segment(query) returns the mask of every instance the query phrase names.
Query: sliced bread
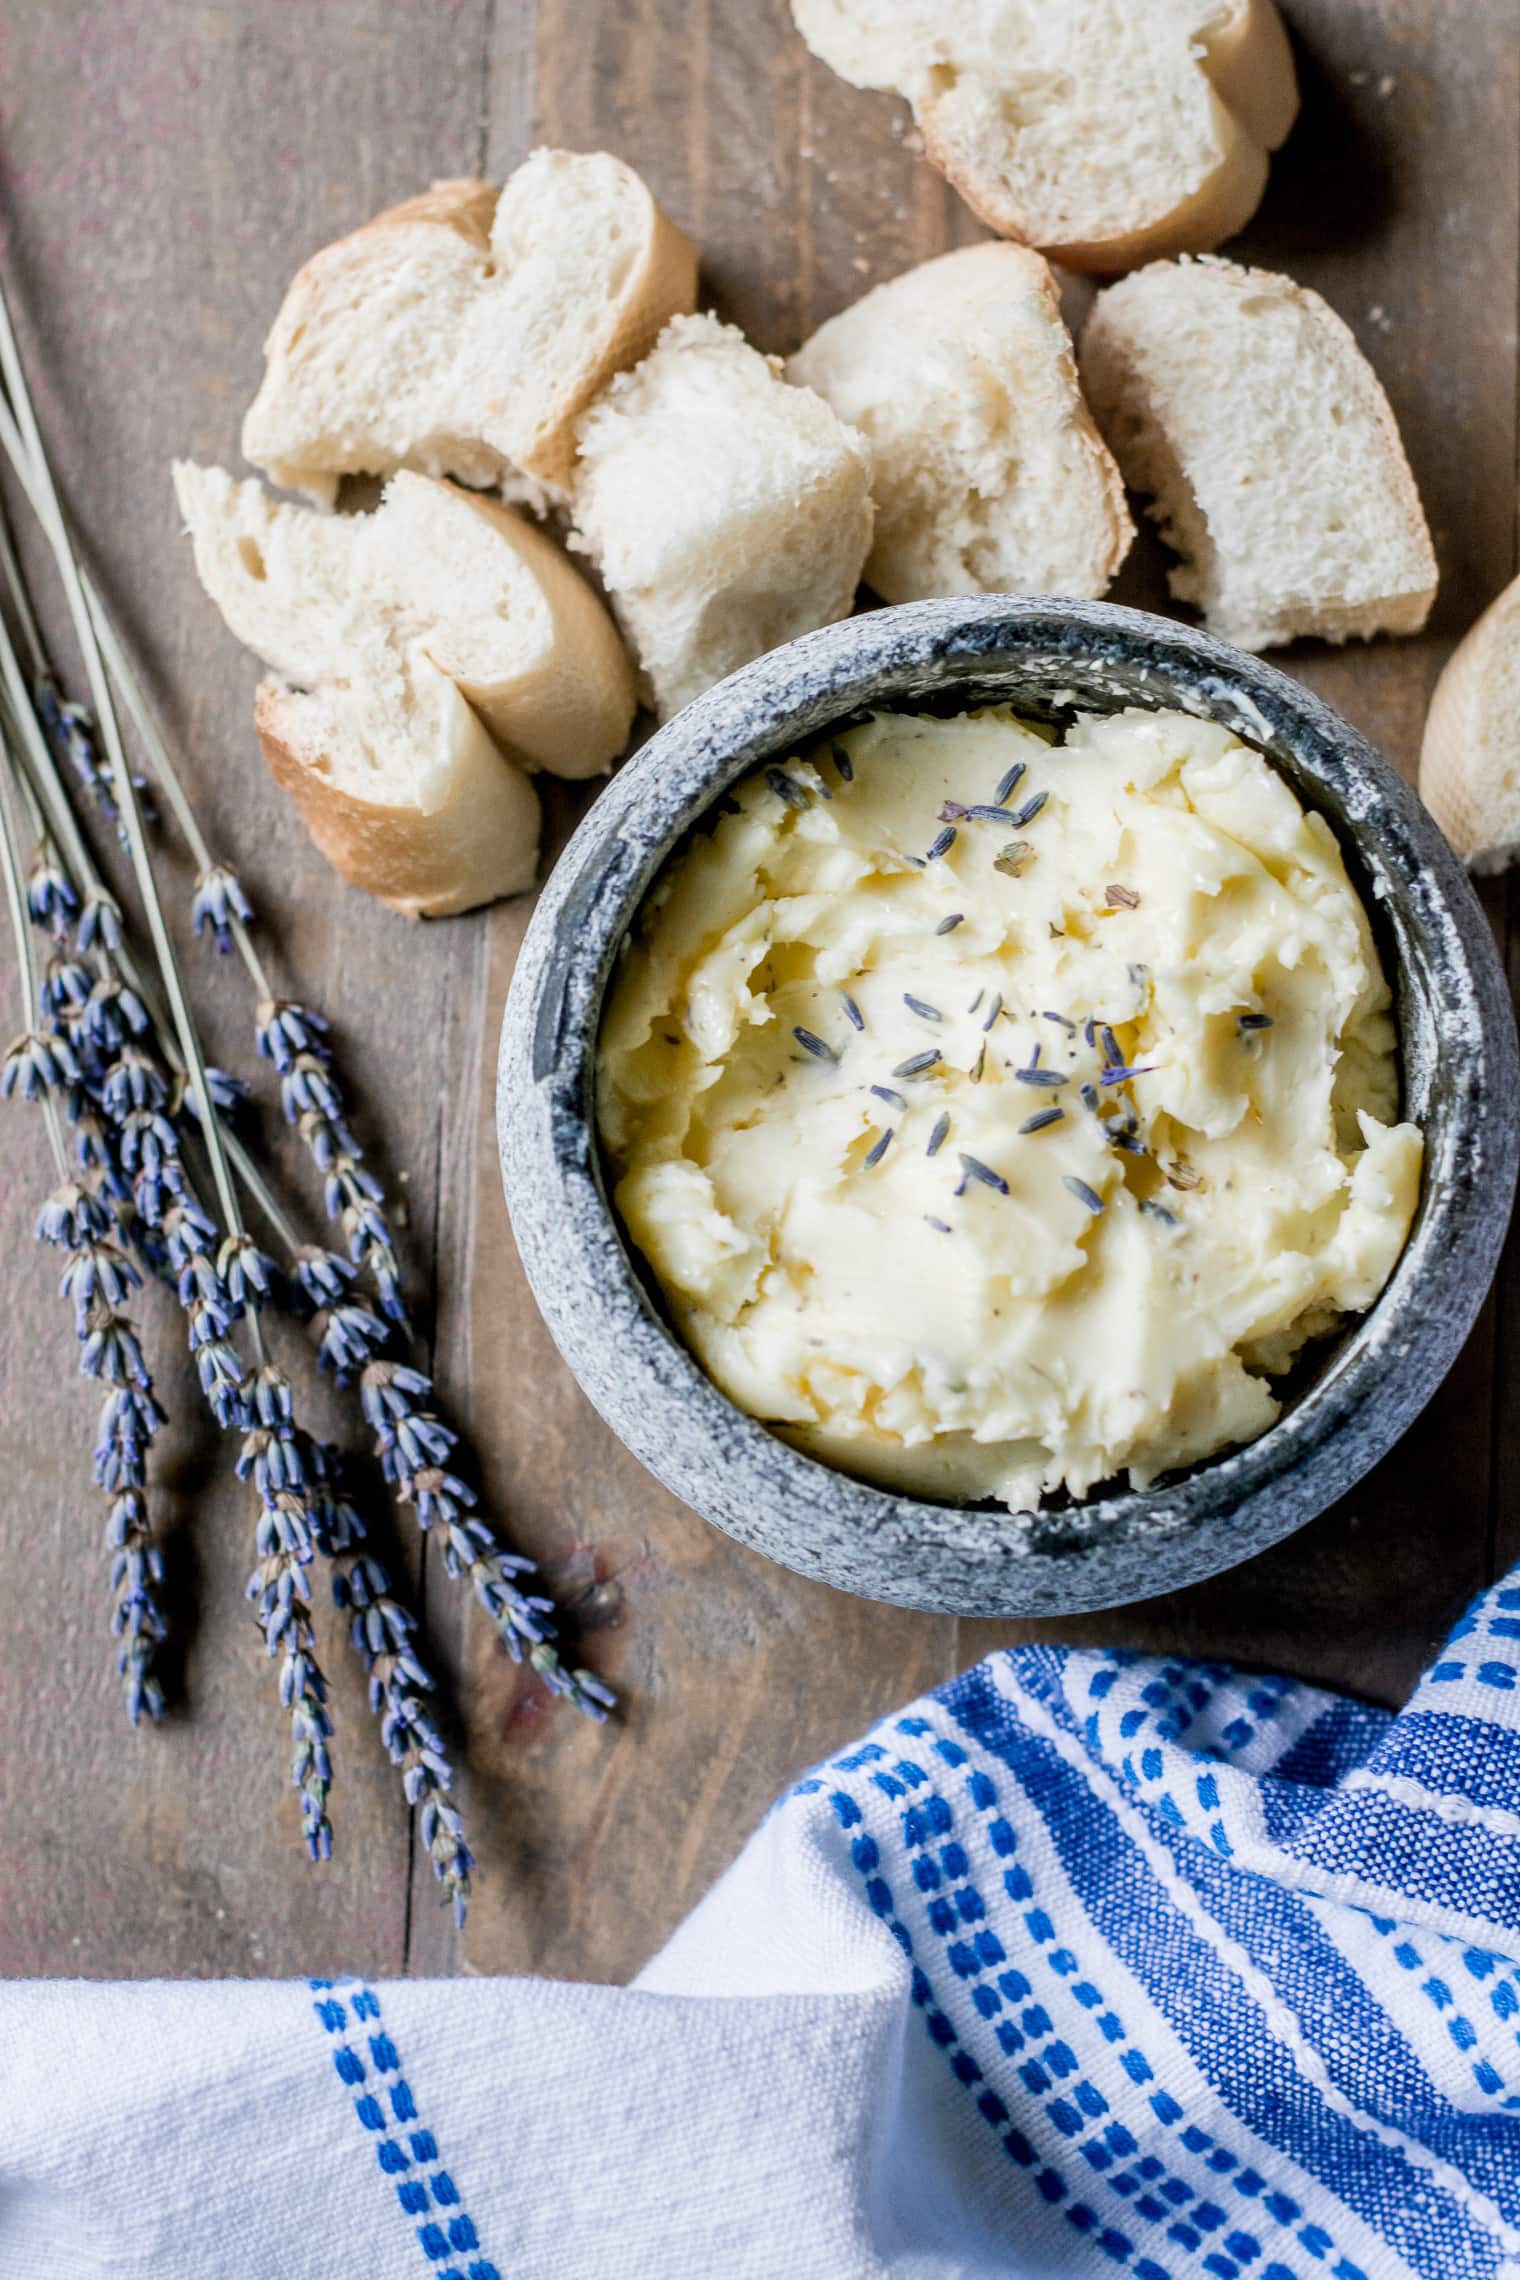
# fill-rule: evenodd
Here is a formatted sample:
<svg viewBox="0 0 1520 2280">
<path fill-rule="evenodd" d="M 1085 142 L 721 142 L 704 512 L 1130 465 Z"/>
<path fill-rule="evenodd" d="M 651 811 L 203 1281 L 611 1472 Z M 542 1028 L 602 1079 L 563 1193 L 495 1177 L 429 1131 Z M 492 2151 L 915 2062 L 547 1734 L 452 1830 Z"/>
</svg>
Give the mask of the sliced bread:
<svg viewBox="0 0 1520 2280">
<path fill-rule="evenodd" d="M 538 838 L 538 802 L 525 768 L 580 776 L 606 767 L 625 741 L 634 708 L 633 671 L 606 611 L 568 560 L 519 514 L 422 475 L 397 473 L 374 514 L 336 517 L 272 499 L 256 482 L 238 482 L 220 470 L 177 465 L 174 480 L 202 581 L 232 632 L 295 688 L 263 685 L 256 714 L 260 742 L 275 778 L 296 798 L 316 842 L 344 877 L 404 911 L 440 916 L 531 885 Z"/>
<path fill-rule="evenodd" d="M 1438 681 L 1427 718 L 1420 762 L 1418 790 L 1457 854 L 1479 872 L 1499 871 L 1520 855 L 1520 582 L 1518 578 L 1497 597 L 1458 646 Z"/>
<path fill-rule="evenodd" d="M 869 444 L 877 520 L 865 581 L 888 602 L 984 591 L 1023 591 L 1097 598 L 1105 592 L 1134 538 L 1122 481 L 1084 401 L 1053 278 L 1044 257 L 1023 247 L 989 242 L 944 255 L 880 286 L 822 326 L 787 365 L 789 378 L 814 388 Z"/>
<path fill-rule="evenodd" d="M 1040 248 L 1066 266 L 1112 272 L 1167 254 L 1210 250 L 1244 226 L 1262 197 L 1270 153 L 1285 139 L 1299 107 L 1291 50 L 1271 0 L 927 0 L 792 0 L 794 19 L 812 51 L 850 83 L 898 92 L 911 102 L 928 154 L 991 229 Z"/>
<path fill-rule="evenodd" d="M 1211 631 L 1256 651 L 1308 634 L 1333 641 L 1385 632 L 1411 633 L 1423 626 L 1436 590 L 1437 568 L 1425 516 L 1386 395 L 1348 328 L 1320 296 L 1280 275 L 1207 258 L 1152 266 L 1102 291 L 1081 340 L 1081 374 L 1094 413 L 1128 483 L 1143 495 L 1180 563 L 1169 580 L 1174 595 L 1199 607 Z"/>
<path fill-rule="evenodd" d="M 179 463 L 174 470 L 177 497 L 194 545 L 197 572 L 234 635 L 284 678 L 302 687 L 353 677 L 353 654 L 376 633 L 398 650 L 414 644 L 474 702 L 494 734 L 525 767 L 578 777 L 606 770 L 626 740 L 635 705 L 632 668 L 607 612 L 570 560 L 520 513 L 435 479 L 403 471 L 391 478 L 380 506 L 368 515 L 328 515 L 274 499 L 255 481 L 237 481 L 222 470 Z"/>
<path fill-rule="evenodd" d="M 436 667 L 449 676 L 497 737 L 525 766 L 573 779 L 604 773 L 626 742 L 636 704 L 634 669 L 611 616 L 578 568 L 550 538 L 513 508 L 423 476 L 401 471 L 391 479 L 378 512 L 364 519 L 366 580 L 378 597 L 386 597 Z"/>
<path fill-rule="evenodd" d="M 655 707 L 664 718 L 737 667 L 802 632 L 849 614 L 873 532 L 869 455 L 863 443 L 811 389 L 787 386 L 776 363 L 751 348 L 737 330 L 707 315 L 676 317 L 641 364 L 615 381 L 578 423 L 571 543 L 592 557 L 642 669 Z"/>
<path fill-rule="evenodd" d="M 479 180 L 444 181 L 316 254 L 295 277 L 266 343 L 265 377 L 243 424 L 244 455 L 279 483 L 329 502 L 342 475 L 410 468 L 484 486 L 523 477 L 554 488 L 567 479 L 575 418 L 616 372 L 639 359 L 671 315 L 695 305 L 696 253 L 631 168 L 608 153 L 534 152 L 499 194 Z"/>
<path fill-rule="evenodd" d="M 264 681 L 256 692 L 255 723 L 261 750 L 273 776 L 297 805 L 315 844 L 342 877 L 408 916 L 447 916 L 526 890 L 534 884 L 539 840 L 539 802 L 531 780 L 505 758 L 454 684 L 415 647 L 406 652 L 382 640 L 353 654 L 351 682 L 329 682 L 307 692 Z"/>
</svg>

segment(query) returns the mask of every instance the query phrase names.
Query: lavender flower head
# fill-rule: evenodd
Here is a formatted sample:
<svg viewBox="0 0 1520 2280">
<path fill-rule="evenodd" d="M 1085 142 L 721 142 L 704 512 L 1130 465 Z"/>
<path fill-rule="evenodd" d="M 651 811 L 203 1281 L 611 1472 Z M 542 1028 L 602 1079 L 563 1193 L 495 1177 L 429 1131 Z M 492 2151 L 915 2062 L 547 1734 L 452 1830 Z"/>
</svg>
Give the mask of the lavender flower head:
<svg viewBox="0 0 1520 2280">
<path fill-rule="evenodd" d="M 388 1577 L 379 1562 L 366 1555 L 353 1558 L 333 1579 L 334 1603 L 351 1613 L 350 1638 L 367 1667 L 371 1708 L 382 1720 L 382 1737 L 393 1764 L 403 1767 L 403 1788 L 409 1804 L 419 1808 L 418 1831 L 458 1926 L 464 1923 L 474 1862 L 464 1836 L 462 1818 L 447 1798 L 453 1782 L 452 1768 L 422 1698 L 435 1683 L 413 1650 L 415 1619 L 390 1596 Z"/>
<path fill-rule="evenodd" d="M 44 835 L 34 852 L 27 879 L 27 908 L 34 923 L 47 929 L 59 940 L 66 938 L 78 914 L 78 899 L 51 838 Z"/>
<path fill-rule="evenodd" d="M 154 1395 L 152 1380 L 135 1326 L 118 1308 L 127 1293 L 143 1280 L 126 1255 L 107 1239 L 117 1224 L 106 1202 L 80 1179 L 65 1180 L 44 1202 L 35 1224 L 38 1240 L 69 1253 L 60 1293 L 74 1302 L 81 1372 L 105 1385 L 94 1454 L 95 1478 L 111 1498 L 104 1540 L 111 1556 L 112 1632 L 118 1641 L 117 1664 L 130 1723 L 162 1718 L 165 1706 L 163 1689 L 153 1667 L 168 1628 L 161 1600 L 164 1565 L 152 1535 L 147 1498 L 146 1469 L 149 1447 L 167 1420 Z"/>
<path fill-rule="evenodd" d="M 291 1719 L 291 1778 L 300 1802 L 304 1840 L 312 1860 L 331 1858 L 332 1830 L 326 1807 L 332 1780 L 327 1683 L 316 1656 L 308 1572 L 317 1545 L 312 1511 L 327 1461 L 315 1444 L 295 1428 L 290 1387 L 282 1372 L 268 1365 L 254 1373 L 249 1400 L 250 1423 L 236 1467 L 240 1477 L 253 1479 L 261 1503 L 256 1532 L 256 1563 L 247 1587 L 270 1659 L 278 1659 L 280 1698 Z"/>
<path fill-rule="evenodd" d="M 233 922 L 247 925 L 254 919 L 254 912 L 234 872 L 228 866 L 217 864 L 205 871 L 198 881 L 191 907 L 193 929 L 198 937 L 209 927 L 213 934 L 219 954 L 229 954 L 234 947 Z"/>
<path fill-rule="evenodd" d="M 60 1092 L 79 1081 L 79 1069 L 70 1045 L 55 1031 L 28 1031 L 12 1041 L 0 1063 L 0 1097 L 8 1098 L 18 1090 L 23 1098 L 34 1101 L 45 1092 Z"/>
<path fill-rule="evenodd" d="M 38 717 L 55 751 L 72 769 L 84 793 L 108 820 L 117 821 L 119 815 L 111 788 L 109 770 L 101 760 L 95 742 L 91 717 L 83 706 L 62 699 L 53 675 L 44 672 L 35 682 L 34 699 Z M 141 779 L 134 777 L 134 783 L 141 787 Z"/>
</svg>

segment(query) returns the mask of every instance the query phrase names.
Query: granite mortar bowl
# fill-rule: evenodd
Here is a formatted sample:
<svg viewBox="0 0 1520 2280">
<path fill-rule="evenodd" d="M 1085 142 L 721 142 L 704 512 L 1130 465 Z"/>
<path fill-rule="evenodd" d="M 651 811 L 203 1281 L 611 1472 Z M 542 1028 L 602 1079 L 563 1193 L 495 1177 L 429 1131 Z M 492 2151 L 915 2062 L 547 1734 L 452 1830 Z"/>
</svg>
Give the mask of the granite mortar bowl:
<svg viewBox="0 0 1520 2280">
<path fill-rule="evenodd" d="M 498 1128 L 506 1193 L 524 1268 L 551 1332 L 582 1388 L 634 1455 L 701 1516 L 787 1567 L 849 1591 L 912 1607 L 979 1616 L 1038 1616 L 1111 1605 L 1165 1591 L 1233 1565 L 1288 1535 L 1350 1489 L 1411 1423 L 1453 1363 L 1492 1280 L 1513 1199 L 1519 1131 L 1515 1026 L 1501 964 L 1467 878 L 1410 790 L 1347 723 L 1280 671 L 1179 624 L 1104 604 L 997 595 L 885 608 L 805 636 L 732 675 L 662 728 L 597 799 L 552 874 L 529 928 L 506 1008 L 499 1069 Z M 1406 1110 L 1425 1130 L 1422 1203 L 1404 1256 L 1377 1305 L 1318 1355 L 1293 1403 L 1263 1437 L 1150 1487 L 1028 1513 L 935 1503 L 889 1493 L 803 1455 L 729 1403 L 673 1333 L 608 1201 L 594 1122 L 594 1062 L 604 992 L 623 936 L 662 864 L 731 781 L 874 706 L 957 709 L 991 699 L 1057 718 L 1065 708 L 1173 707 L 1221 721 L 1260 748 L 1333 827 L 1368 908 L 1397 1000 Z"/>
</svg>

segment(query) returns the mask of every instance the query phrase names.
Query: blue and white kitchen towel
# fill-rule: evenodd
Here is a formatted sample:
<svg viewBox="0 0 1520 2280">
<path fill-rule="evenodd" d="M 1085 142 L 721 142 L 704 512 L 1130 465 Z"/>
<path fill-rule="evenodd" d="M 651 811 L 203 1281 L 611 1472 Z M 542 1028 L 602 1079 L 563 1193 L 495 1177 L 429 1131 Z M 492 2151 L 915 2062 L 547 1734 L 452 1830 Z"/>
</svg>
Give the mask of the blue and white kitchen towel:
<svg viewBox="0 0 1520 2280">
<path fill-rule="evenodd" d="M 0 1991 L 0 2275 L 11 2280 L 865 2280 L 1121 2274 L 1143 2280 L 1461 2280 L 1520 2274 L 1520 1575 L 1480 1599 L 1397 1718 L 1298 1684 L 1202 1663 L 1037 1646 L 995 1656 L 801 1780 L 631 1990 L 525 1981 L 14 1985 Z"/>
</svg>

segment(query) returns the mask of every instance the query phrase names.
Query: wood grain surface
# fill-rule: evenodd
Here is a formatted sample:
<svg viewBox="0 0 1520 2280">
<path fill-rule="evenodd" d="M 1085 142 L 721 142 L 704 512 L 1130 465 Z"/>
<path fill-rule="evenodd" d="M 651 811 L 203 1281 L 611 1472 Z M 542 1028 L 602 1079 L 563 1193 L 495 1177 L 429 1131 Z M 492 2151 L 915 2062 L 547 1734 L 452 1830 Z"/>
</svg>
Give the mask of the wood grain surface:
<svg viewBox="0 0 1520 2280">
<path fill-rule="evenodd" d="M 470 1619 L 457 1590 L 381 1519 L 377 1535 L 423 1596 L 431 1652 L 449 1677 L 482 1878 L 464 1940 L 443 1919 L 337 1636 L 337 1856 L 321 1871 L 304 1865 L 271 1671 L 243 1599 L 253 1515 L 178 1360 L 160 1366 L 172 1422 L 155 1462 L 180 1637 L 174 1716 L 155 1734 L 125 1729 L 110 1661 L 100 1499 L 88 1482 L 94 1406 L 30 1221 L 51 1180 L 36 1115 L 10 1105 L 0 1129 L 0 1732 L 0 1971 L 102 1975 L 525 1970 L 616 1980 L 637 1968 L 730 1857 L 783 1781 L 894 1702 L 1011 1639 L 1042 1634 L 1232 1654 L 1395 1702 L 1464 1598 L 1520 1550 L 1519 1262 L 1512 1256 L 1470 1349 L 1425 1418 L 1356 1496 L 1268 1556 L 1183 1594 L 1061 1625 L 968 1624 L 882 1609 L 796 1579 L 726 1541 L 656 1488 L 596 1420 L 555 1355 L 523 1285 L 499 1193 L 491 1105 L 496 1029 L 526 908 L 414 929 L 336 884 L 259 768 L 249 719 L 255 675 L 195 586 L 167 485 L 173 455 L 237 464 L 238 427 L 286 278 L 309 250 L 439 174 L 506 174 L 538 140 L 623 154 L 702 247 L 705 293 L 764 348 L 782 352 L 869 285 L 981 231 L 921 155 L 902 105 L 846 87 L 805 53 L 783 0 L 334 0 L 318 11 L 242 0 L 0 0 L 0 257 L 67 500 L 153 690 L 208 827 L 255 895 L 280 979 L 328 1010 L 376 1158 L 407 1185 L 411 1265 L 440 1295 L 426 1336 L 447 1401 L 469 1416 L 493 1517 L 545 1566 L 591 1661 L 623 1690 L 621 1719 L 600 1732 L 543 1702 Z M 1340 653 L 1303 645 L 1284 658 L 1412 774 L 1426 698 L 1449 646 L 1515 569 L 1517 291 L 1520 287 L 1520 0 L 1440 0 L 1287 0 L 1306 104 L 1256 222 L 1232 248 L 1319 287 L 1351 324 L 1389 386 L 1436 536 L 1444 583 L 1429 635 Z M 251 1007 L 237 972 L 186 946 L 216 1059 L 251 1067 Z M 1118 598 L 1162 602 L 1160 555 L 1144 540 Z M 75 671 L 61 612 L 31 552 L 60 662 Z M 311 1184 L 286 1157 L 286 1187 L 315 1226 Z M 156 1353 L 176 1354 L 176 1325 L 152 1313 Z M 1512 935 L 1503 885 L 1486 892 L 1501 937 Z M 562 835 L 581 795 L 562 794 L 550 820 Z"/>
</svg>

